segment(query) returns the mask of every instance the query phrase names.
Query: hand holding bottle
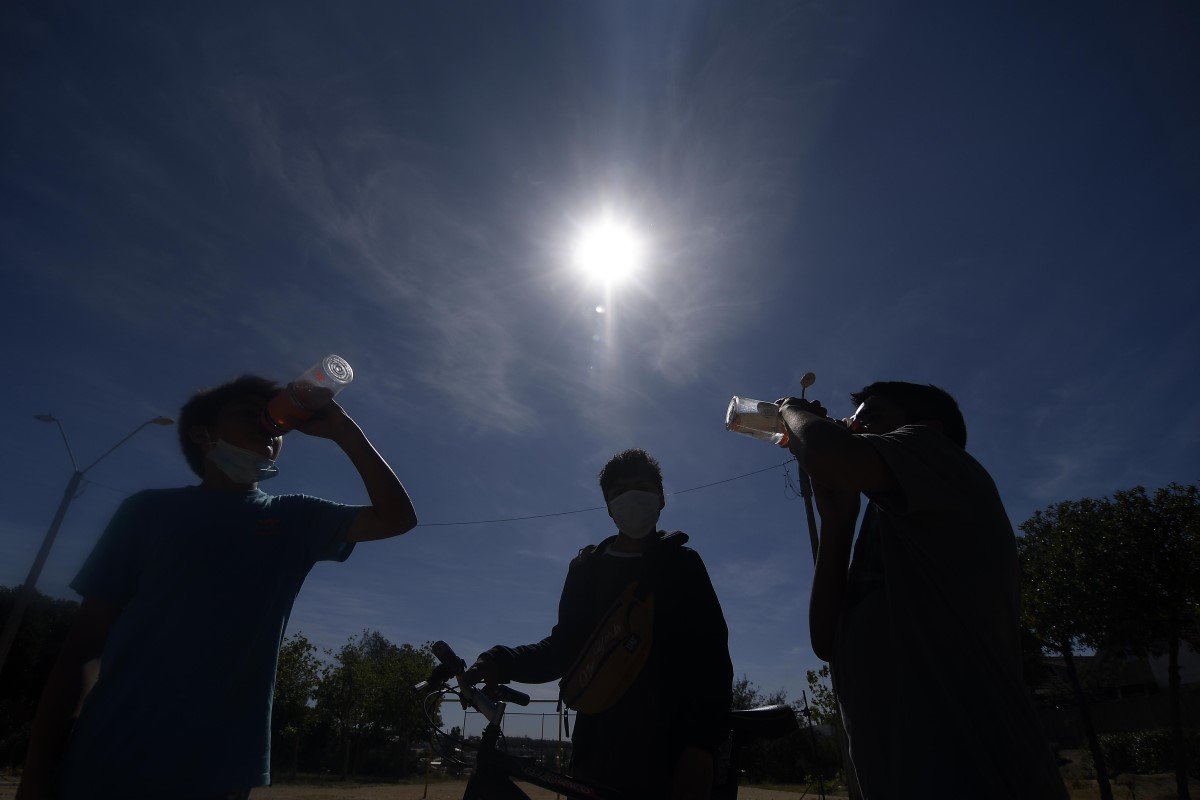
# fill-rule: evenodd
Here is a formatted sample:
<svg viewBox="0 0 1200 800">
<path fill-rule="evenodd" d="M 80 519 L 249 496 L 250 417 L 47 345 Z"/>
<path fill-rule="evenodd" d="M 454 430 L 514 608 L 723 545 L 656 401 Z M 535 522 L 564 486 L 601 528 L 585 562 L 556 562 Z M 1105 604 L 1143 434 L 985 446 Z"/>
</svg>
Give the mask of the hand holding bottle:
<svg viewBox="0 0 1200 800">
<path fill-rule="evenodd" d="M 295 423 L 294 429 L 306 435 L 337 441 L 346 436 L 361 432 L 357 425 L 337 402 L 330 400 L 327 404 L 305 421 Z"/>
<path fill-rule="evenodd" d="M 315 414 L 332 402 L 334 397 L 353 380 L 354 372 L 346 360 L 336 355 L 331 354 L 290 383 L 271 400 L 264 412 L 261 422 L 263 427 L 273 435 L 281 435 L 294 428 L 299 429 L 301 424 L 313 418 Z"/>
</svg>

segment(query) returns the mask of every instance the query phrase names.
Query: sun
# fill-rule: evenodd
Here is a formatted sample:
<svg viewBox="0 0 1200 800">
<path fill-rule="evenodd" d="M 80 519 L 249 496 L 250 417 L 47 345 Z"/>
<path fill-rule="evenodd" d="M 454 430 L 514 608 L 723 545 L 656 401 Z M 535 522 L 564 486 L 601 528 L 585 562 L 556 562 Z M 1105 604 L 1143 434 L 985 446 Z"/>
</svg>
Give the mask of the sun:
<svg viewBox="0 0 1200 800">
<path fill-rule="evenodd" d="M 574 248 L 574 264 L 590 277 L 609 284 L 623 280 L 637 271 L 642 265 L 645 254 L 645 246 L 640 236 L 628 225 L 609 219 L 605 219 L 584 230 Z"/>
</svg>

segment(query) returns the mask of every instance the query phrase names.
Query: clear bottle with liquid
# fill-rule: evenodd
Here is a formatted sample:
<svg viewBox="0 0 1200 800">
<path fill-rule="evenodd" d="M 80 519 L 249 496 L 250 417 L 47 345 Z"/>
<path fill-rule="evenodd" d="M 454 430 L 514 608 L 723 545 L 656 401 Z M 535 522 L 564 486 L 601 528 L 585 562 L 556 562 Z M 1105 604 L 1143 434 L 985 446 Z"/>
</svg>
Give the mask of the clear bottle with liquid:
<svg viewBox="0 0 1200 800">
<path fill-rule="evenodd" d="M 779 414 L 778 404 L 737 396 L 733 396 L 727 409 L 725 424 L 727 430 L 783 447 L 787 446 L 790 439 L 789 433 Z"/>
<path fill-rule="evenodd" d="M 263 427 L 275 435 L 282 435 L 310 418 L 330 401 L 353 380 L 354 371 L 346 360 L 335 354 L 330 354 L 290 383 L 269 401 L 262 418 Z"/>
</svg>

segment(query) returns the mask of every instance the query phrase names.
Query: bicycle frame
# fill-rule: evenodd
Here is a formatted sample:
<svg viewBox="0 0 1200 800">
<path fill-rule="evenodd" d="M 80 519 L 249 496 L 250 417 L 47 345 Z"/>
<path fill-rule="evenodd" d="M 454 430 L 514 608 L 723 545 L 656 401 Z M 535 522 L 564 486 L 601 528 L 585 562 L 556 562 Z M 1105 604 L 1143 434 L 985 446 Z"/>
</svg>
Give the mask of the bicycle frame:
<svg viewBox="0 0 1200 800">
<path fill-rule="evenodd" d="M 499 725 L 492 721 L 484 730 L 475 768 L 468 780 L 464 800 L 529 800 L 529 796 L 513 782 L 523 781 L 566 796 L 583 800 L 622 800 L 623 796 L 612 790 L 594 785 L 548 769 L 537 764 L 533 759 L 508 755 L 496 748 L 501 733 Z"/>
<path fill-rule="evenodd" d="M 531 800 L 513 781 L 523 781 L 577 800 L 626 800 L 626 796 L 616 790 L 556 772 L 539 765 L 533 758 L 512 756 L 498 749 L 502 733 L 501 724 L 506 706 L 505 698 L 524 706 L 529 703 L 529 696 L 502 685 L 478 689 L 463 684 L 462 679 L 466 666 L 443 641 L 432 644 L 433 652 L 440 662 L 429 679 L 413 687 L 419 691 L 435 687 L 425 700 L 450 692 L 456 694 L 464 709 L 471 706 L 488 720 L 477 753 L 475 766 L 468 780 L 463 800 Z M 785 704 L 730 712 L 730 734 L 722 754 L 724 774 L 714 786 L 714 798 L 736 797 L 738 778 L 736 757 L 739 747 L 755 739 L 774 739 L 796 730 L 798 726 L 793 710 Z M 457 679 L 458 687 L 451 689 L 446 681 L 452 677 Z M 427 718 L 436 731 L 436 724 Z"/>
</svg>

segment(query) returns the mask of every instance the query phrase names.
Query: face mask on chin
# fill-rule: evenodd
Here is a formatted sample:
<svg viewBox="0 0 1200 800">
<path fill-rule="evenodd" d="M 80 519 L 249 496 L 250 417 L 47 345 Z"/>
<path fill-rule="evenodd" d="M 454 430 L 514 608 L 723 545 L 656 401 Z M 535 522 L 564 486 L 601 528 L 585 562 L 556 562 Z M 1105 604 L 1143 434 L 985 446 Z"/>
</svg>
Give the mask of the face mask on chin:
<svg viewBox="0 0 1200 800">
<path fill-rule="evenodd" d="M 662 498 L 658 493 L 638 490 L 628 490 L 607 503 L 609 512 L 621 533 L 630 538 L 636 540 L 644 538 L 654 531 L 660 514 Z"/>
<path fill-rule="evenodd" d="M 222 439 L 218 439 L 207 454 L 207 458 L 233 482 L 240 485 L 248 485 L 275 477 L 279 473 L 274 461 L 251 451 L 230 444 Z"/>
</svg>

